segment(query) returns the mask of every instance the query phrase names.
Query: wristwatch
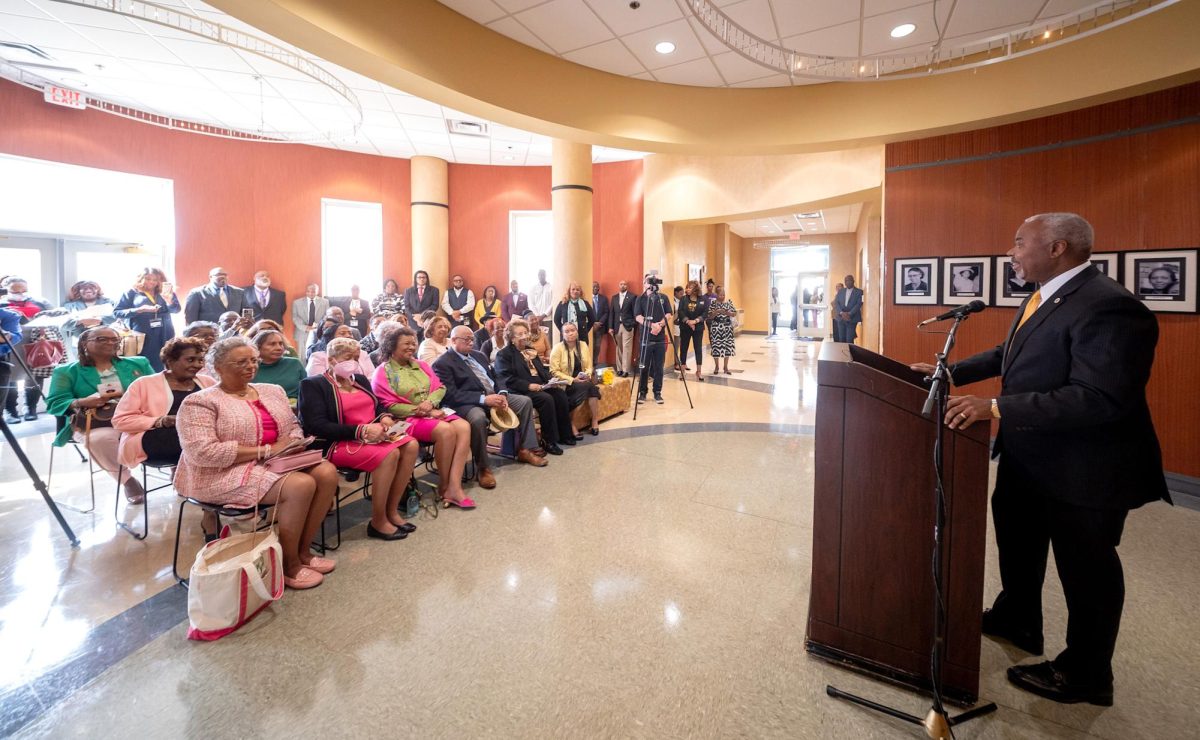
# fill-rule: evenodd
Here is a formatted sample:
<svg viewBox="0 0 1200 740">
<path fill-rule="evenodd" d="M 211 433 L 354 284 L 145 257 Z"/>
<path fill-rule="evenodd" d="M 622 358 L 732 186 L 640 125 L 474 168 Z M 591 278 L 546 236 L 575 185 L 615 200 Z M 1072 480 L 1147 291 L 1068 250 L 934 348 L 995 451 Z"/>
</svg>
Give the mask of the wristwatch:
<svg viewBox="0 0 1200 740">
<path fill-rule="evenodd" d="M 997 419 L 1001 418 L 1000 412 L 997 399 L 993 398 L 991 401 L 991 415 Z"/>
</svg>

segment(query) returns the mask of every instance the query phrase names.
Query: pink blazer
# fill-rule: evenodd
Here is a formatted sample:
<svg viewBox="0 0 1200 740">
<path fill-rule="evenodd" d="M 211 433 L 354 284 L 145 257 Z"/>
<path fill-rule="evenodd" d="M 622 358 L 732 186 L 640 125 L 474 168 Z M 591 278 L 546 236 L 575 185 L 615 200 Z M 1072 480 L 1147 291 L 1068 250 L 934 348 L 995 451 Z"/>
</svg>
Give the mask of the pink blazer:
<svg viewBox="0 0 1200 740">
<path fill-rule="evenodd" d="M 118 460 L 122 466 L 132 469 L 148 458 L 142 447 L 142 435 L 152 428 L 157 419 L 167 414 L 172 404 L 173 396 L 164 372 L 137 378 L 123 394 L 115 410 L 112 421 L 113 427 L 122 433 L 118 450 Z M 213 379 L 198 375 L 194 379 L 202 389 L 210 387 L 216 383 Z"/>
<path fill-rule="evenodd" d="M 252 403 L 225 393 L 216 386 L 190 395 L 181 406 L 176 419 L 182 450 L 174 485 L 179 494 L 207 502 L 246 508 L 256 505 L 281 476 L 254 462 L 235 463 L 238 447 L 262 444 L 260 419 Z M 283 389 L 276 385 L 255 383 L 251 386 L 258 392 L 259 398 L 279 427 L 279 436 L 297 439 L 303 435 Z"/>
</svg>

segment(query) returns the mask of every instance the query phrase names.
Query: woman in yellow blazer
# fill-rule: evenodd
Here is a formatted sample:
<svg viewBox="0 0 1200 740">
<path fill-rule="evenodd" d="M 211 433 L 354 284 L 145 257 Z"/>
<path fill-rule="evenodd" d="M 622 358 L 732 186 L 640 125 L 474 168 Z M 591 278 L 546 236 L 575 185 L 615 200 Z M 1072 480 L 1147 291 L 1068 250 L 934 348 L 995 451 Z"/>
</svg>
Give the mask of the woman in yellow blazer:
<svg viewBox="0 0 1200 740">
<path fill-rule="evenodd" d="M 474 313 L 475 325 L 482 328 L 486 322 L 485 315 L 489 318 L 494 317 L 499 317 L 501 314 L 501 308 L 497 290 L 494 285 L 488 285 L 483 292 L 483 297 L 476 302 Z"/>
<path fill-rule="evenodd" d="M 598 435 L 599 408 L 600 390 L 593 382 L 592 371 L 593 367 L 591 353 L 586 343 L 579 341 L 578 327 L 573 323 L 567 322 L 561 326 L 562 341 L 554 346 L 551 352 L 549 367 L 552 376 L 571 383 L 565 388 L 571 410 L 588 401 L 591 413 L 591 424 L 590 433 L 594 436 Z M 575 429 L 572 416 L 572 432 L 578 441 L 584 437 Z"/>
</svg>

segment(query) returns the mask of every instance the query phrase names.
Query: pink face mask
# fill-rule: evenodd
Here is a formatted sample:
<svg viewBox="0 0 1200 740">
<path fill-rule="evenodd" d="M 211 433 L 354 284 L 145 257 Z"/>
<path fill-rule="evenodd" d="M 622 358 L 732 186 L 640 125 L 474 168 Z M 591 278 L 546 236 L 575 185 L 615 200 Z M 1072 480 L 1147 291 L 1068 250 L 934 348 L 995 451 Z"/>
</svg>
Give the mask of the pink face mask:
<svg viewBox="0 0 1200 740">
<path fill-rule="evenodd" d="M 359 369 L 357 362 L 349 360 L 335 363 L 332 368 L 332 372 L 336 377 L 344 379 L 350 379 Z"/>
</svg>

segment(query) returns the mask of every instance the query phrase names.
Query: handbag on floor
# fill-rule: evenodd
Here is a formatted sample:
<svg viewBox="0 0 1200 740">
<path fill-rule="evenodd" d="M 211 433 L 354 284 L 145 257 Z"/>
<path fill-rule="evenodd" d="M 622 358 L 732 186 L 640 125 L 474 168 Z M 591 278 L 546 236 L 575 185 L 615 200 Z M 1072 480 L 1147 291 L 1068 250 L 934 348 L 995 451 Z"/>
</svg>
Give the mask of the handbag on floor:
<svg viewBox="0 0 1200 740">
<path fill-rule="evenodd" d="M 266 530 L 225 536 L 208 544 L 199 551 L 190 571 L 188 594 L 189 639 L 205 641 L 216 640 L 237 630 L 270 604 L 282 598 L 284 591 L 282 551 L 274 526 L 275 507 L 272 507 L 271 527 Z"/>
</svg>

